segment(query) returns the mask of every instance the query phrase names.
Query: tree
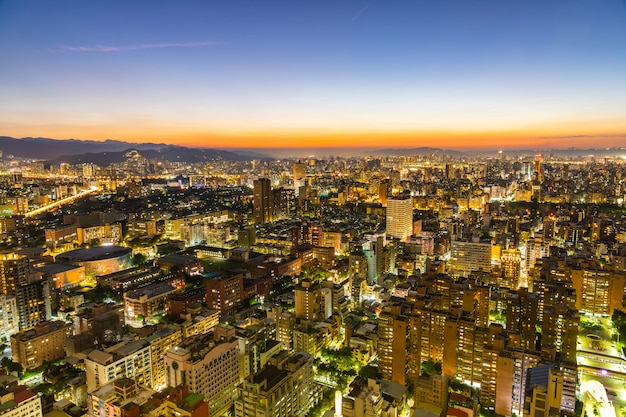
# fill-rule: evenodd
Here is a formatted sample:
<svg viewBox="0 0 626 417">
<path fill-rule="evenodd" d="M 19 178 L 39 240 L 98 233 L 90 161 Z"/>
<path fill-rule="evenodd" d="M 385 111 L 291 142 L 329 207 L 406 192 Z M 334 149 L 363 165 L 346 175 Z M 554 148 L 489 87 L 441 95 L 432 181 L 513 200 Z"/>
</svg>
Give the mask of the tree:
<svg viewBox="0 0 626 417">
<path fill-rule="evenodd" d="M 18 376 L 21 376 L 23 369 L 22 365 L 13 361 L 7 357 L 3 357 L 1 361 L 0 362 L 0 366 L 5 369 L 7 373 L 11 373 L 16 372 Z"/>
<path fill-rule="evenodd" d="M 361 368 L 358 375 L 364 378 L 378 379 L 382 378 L 382 374 L 379 372 L 378 367 L 377 367 L 370 365 L 366 365 Z"/>
<path fill-rule="evenodd" d="M 147 257 L 144 254 L 140 253 L 136 253 L 133 257 L 133 262 L 135 266 L 138 266 L 143 264 L 147 261 Z"/>
</svg>

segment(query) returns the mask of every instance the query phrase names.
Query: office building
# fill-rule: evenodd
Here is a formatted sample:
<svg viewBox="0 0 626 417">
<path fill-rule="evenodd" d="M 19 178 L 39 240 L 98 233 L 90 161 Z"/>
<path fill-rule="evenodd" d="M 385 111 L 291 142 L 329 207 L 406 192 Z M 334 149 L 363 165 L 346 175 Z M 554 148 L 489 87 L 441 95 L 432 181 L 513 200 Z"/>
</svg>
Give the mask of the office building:
<svg viewBox="0 0 626 417">
<path fill-rule="evenodd" d="M 206 289 L 206 301 L 207 305 L 210 309 L 217 310 L 223 315 L 231 312 L 243 302 L 243 274 L 238 272 L 227 272 L 222 274 L 206 279 L 205 283 Z"/>
<path fill-rule="evenodd" d="M 253 203 L 254 223 L 260 224 L 272 221 L 274 220 L 274 207 L 273 196 L 271 188 L 271 182 L 269 178 L 260 178 L 253 181 Z"/>
<path fill-rule="evenodd" d="M 395 238 L 404 241 L 411 236 L 413 227 L 413 202 L 412 198 L 392 198 L 387 200 L 386 217 L 386 233 L 388 238 Z"/>
<path fill-rule="evenodd" d="M 452 241 L 451 246 L 450 269 L 466 275 L 474 271 L 491 272 L 491 254 L 492 249 L 490 241 L 481 241 L 476 239 L 471 241 Z"/>
</svg>

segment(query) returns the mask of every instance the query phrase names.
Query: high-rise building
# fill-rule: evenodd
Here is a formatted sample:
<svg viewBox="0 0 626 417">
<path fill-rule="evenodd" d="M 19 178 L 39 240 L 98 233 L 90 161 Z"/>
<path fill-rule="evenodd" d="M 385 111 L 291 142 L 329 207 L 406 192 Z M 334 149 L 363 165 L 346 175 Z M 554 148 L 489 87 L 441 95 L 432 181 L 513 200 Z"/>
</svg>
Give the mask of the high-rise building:
<svg viewBox="0 0 626 417">
<path fill-rule="evenodd" d="M 384 306 L 378 320 L 378 368 L 384 379 L 390 380 L 404 386 L 406 382 L 407 364 L 407 354 L 409 331 L 409 320 L 407 316 L 401 315 L 400 305 L 392 305 L 390 306 Z"/>
<path fill-rule="evenodd" d="M 152 388 L 159 390 L 166 385 L 165 365 L 163 359 L 167 351 L 178 344 L 182 341 L 182 331 L 180 328 L 173 325 L 167 325 L 169 326 L 157 330 L 145 339 L 150 343 L 150 352 L 152 368 Z"/>
<path fill-rule="evenodd" d="M 572 285 L 576 292 L 576 308 L 585 313 L 602 316 L 612 315 L 615 309 L 621 309 L 626 275 L 622 272 L 618 272 L 596 268 L 583 268 L 569 267 L 568 271 L 571 275 Z"/>
<path fill-rule="evenodd" d="M 507 295 L 506 322 L 507 330 L 519 333 L 520 339 L 520 347 L 527 349 L 536 349 L 536 330 L 537 320 L 538 300 L 536 294 L 528 292 L 527 288 L 521 288 L 517 291 L 510 291 Z"/>
<path fill-rule="evenodd" d="M 475 240 L 471 241 L 460 241 L 458 240 L 451 243 L 450 269 L 467 274 L 473 271 L 481 270 L 488 273 L 491 269 L 491 250 L 492 252 L 491 242 Z"/>
<path fill-rule="evenodd" d="M 269 222 L 274 220 L 274 207 L 273 196 L 271 188 L 271 182 L 269 178 L 259 178 L 253 181 L 253 196 L 254 218 L 254 222 L 259 224 Z"/>
<path fill-rule="evenodd" d="M 310 280 L 303 280 L 301 284 L 295 288 L 295 318 L 312 321 L 324 320 L 332 314 L 332 293 L 329 288 L 321 288 L 319 284 L 314 285 Z"/>
<path fill-rule="evenodd" d="M 0 342 L 8 342 L 11 335 L 19 332 L 19 315 L 16 298 L 5 294 L 0 294 Z"/>
<path fill-rule="evenodd" d="M 243 274 L 235 272 L 227 272 L 210 278 L 205 281 L 206 291 L 206 299 L 207 305 L 210 309 L 219 310 L 221 314 L 226 314 L 234 310 L 242 302 L 243 286 Z"/>
<path fill-rule="evenodd" d="M 306 185 L 306 163 L 299 161 L 293 164 L 293 179 L 294 186 L 297 190 L 299 186 Z"/>
<path fill-rule="evenodd" d="M 297 352 L 285 358 L 275 357 L 258 372 L 247 377 L 243 384 L 239 388 L 238 398 L 235 402 L 235 417 L 257 417 L 261 416 L 284 417 L 304 417 L 309 411 L 320 399 L 320 392 L 313 380 L 312 357 L 305 352 Z"/>
<path fill-rule="evenodd" d="M 25 369 L 34 369 L 40 367 L 45 362 L 51 362 L 65 357 L 65 344 L 67 337 L 73 335 L 73 324 L 62 321 L 44 321 L 36 324 L 32 329 L 23 331 L 11 336 L 11 345 L 13 356 L 13 361 L 19 363 Z"/>
<path fill-rule="evenodd" d="M 520 283 L 521 265 L 521 252 L 517 249 L 506 249 L 501 252 L 501 257 L 502 281 L 501 285 L 513 289 L 518 288 Z"/>
<path fill-rule="evenodd" d="M 131 378 L 139 385 L 150 387 L 152 384 L 152 368 L 149 343 L 145 340 L 138 340 L 116 345 L 114 349 L 105 351 L 98 350 L 94 350 L 89 353 L 85 359 L 86 382 L 88 392 L 92 392 L 97 389 L 117 379 L 124 377 Z"/>
<path fill-rule="evenodd" d="M 231 406 L 236 395 L 236 386 L 240 382 L 239 345 L 234 329 L 218 326 L 213 333 L 191 337 L 167 351 L 165 356 L 166 382 L 169 387 L 176 387 L 182 385 L 187 385 L 191 391 L 204 396 L 209 403 L 209 415 L 220 415 Z"/>
<path fill-rule="evenodd" d="M 293 217 L 296 211 L 296 207 L 295 192 L 293 189 L 285 188 L 278 188 L 273 190 L 272 189 L 274 209 L 273 207 L 274 214 L 276 219 L 289 219 Z"/>
<path fill-rule="evenodd" d="M 31 272 L 29 261 L 26 256 L 14 254 L 0 254 L 0 293 L 14 296 L 16 299 L 19 317 L 19 326 L 20 330 L 29 329 L 39 322 L 51 317 L 50 292 L 51 283 L 47 280 Z"/>
<path fill-rule="evenodd" d="M 560 302 L 554 305 L 546 305 L 544 308 L 544 313 L 542 331 L 542 345 L 553 348 L 556 348 L 557 352 L 562 352 L 564 358 L 571 361 L 576 361 L 576 353 L 578 329 L 580 318 L 577 310 L 571 310 L 565 302 Z"/>
<path fill-rule="evenodd" d="M 390 196 L 391 190 L 391 180 L 389 179 L 384 179 L 379 182 L 378 189 L 378 198 L 380 203 L 384 206 L 386 206 L 387 202 L 387 198 L 389 194 Z"/>
<path fill-rule="evenodd" d="M 410 198 L 392 198 L 387 200 L 386 217 L 386 233 L 389 238 L 396 238 L 404 241 L 412 234 L 413 224 L 413 200 Z"/>
<path fill-rule="evenodd" d="M 456 378 L 469 384 L 479 384 L 482 378 L 483 356 L 483 351 L 487 341 L 488 335 L 488 329 L 476 327 L 475 320 L 465 317 L 460 318 L 448 317 L 445 325 L 443 355 L 442 373 L 447 376 Z"/>
</svg>

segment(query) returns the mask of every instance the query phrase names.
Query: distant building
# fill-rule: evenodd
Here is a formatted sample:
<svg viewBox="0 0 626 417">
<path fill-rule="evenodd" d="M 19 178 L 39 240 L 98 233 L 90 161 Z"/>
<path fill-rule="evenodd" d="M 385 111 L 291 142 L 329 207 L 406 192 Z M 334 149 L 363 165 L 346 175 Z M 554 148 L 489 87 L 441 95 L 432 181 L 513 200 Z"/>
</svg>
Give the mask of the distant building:
<svg viewBox="0 0 626 417">
<path fill-rule="evenodd" d="M 467 274 L 473 271 L 481 270 L 487 272 L 491 271 L 491 250 L 492 252 L 491 242 L 474 240 L 475 241 L 453 241 L 451 246 L 450 269 Z"/>
<path fill-rule="evenodd" d="M 386 218 L 386 233 L 389 238 L 396 238 L 403 241 L 411 236 L 413 227 L 413 202 L 411 198 L 393 198 L 387 199 Z"/>
<path fill-rule="evenodd" d="M 253 201 L 254 223 L 261 224 L 267 222 L 273 221 L 274 217 L 274 207 L 273 196 L 271 188 L 271 182 L 269 178 L 260 178 L 253 181 Z"/>
</svg>

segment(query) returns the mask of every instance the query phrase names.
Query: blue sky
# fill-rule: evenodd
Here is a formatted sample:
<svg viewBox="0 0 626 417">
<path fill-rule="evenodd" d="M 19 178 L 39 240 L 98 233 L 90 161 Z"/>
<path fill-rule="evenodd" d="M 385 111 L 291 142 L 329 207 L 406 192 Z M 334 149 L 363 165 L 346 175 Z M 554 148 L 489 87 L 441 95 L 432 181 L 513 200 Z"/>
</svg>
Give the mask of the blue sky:
<svg viewBox="0 0 626 417">
<path fill-rule="evenodd" d="M 562 1 L 402 1 L 392 2 L 312 1 L 43 1 L 15 0 L 0 3 L 0 135 L 43 136 L 62 138 L 153 140 L 207 146 L 260 143 L 272 147 L 295 143 L 310 146 L 341 142 L 347 146 L 384 140 L 406 146 L 434 141 L 452 147 L 536 144 L 577 146 L 569 136 L 588 134 L 607 146 L 626 142 L 626 3 L 618 0 Z"/>
</svg>

